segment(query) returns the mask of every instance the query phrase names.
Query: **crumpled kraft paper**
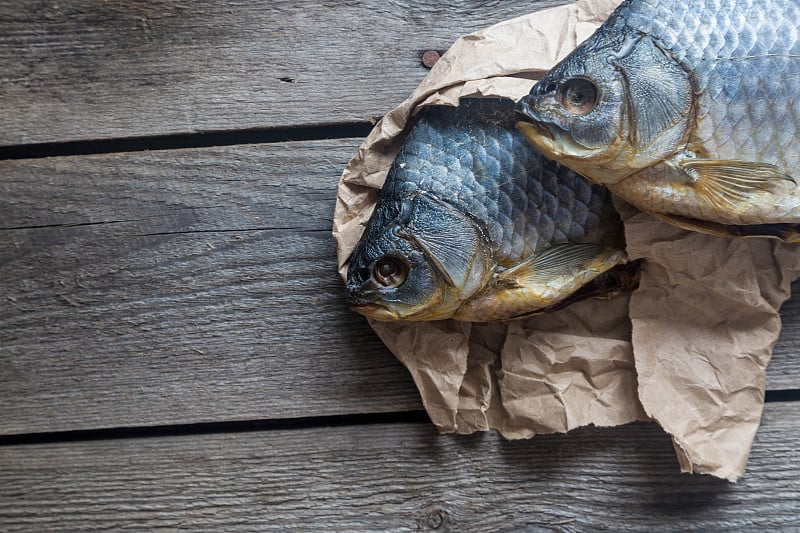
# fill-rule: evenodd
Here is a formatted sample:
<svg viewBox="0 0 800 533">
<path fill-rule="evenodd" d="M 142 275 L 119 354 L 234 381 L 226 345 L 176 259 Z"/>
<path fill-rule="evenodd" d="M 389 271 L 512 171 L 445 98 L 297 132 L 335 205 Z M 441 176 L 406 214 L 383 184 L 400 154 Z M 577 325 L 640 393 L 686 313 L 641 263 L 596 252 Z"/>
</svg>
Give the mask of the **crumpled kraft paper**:
<svg viewBox="0 0 800 533">
<path fill-rule="evenodd" d="M 800 275 L 800 247 L 768 239 L 729 239 L 700 234 L 670 226 L 619 202 L 617 206 L 625 222 L 627 248 L 630 258 L 647 258 L 639 288 L 631 295 L 630 314 L 633 325 L 633 340 L 640 399 L 648 414 L 671 435 L 682 471 L 705 473 L 735 481 L 744 470 L 750 447 L 761 418 L 765 386 L 765 371 L 780 332 L 779 307 L 791 294 L 790 283 Z"/>
<path fill-rule="evenodd" d="M 441 431 L 465 433 L 495 428 L 508 438 L 524 438 L 543 433 L 564 432 L 583 425 L 611 426 L 651 417 L 672 435 L 682 471 L 707 473 L 734 480 L 742 473 L 762 409 L 765 369 L 781 325 L 777 310 L 786 298 L 800 258 L 799 248 L 764 240 L 732 240 L 691 233 L 668 226 L 620 202 L 631 257 L 647 259 L 640 289 L 629 296 L 580 302 L 556 312 L 506 324 L 480 324 L 451 320 L 423 323 L 370 323 L 380 337 L 411 373 L 432 421 Z M 346 275 L 346 262 L 372 212 L 380 188 L 399 146 L 395 141 L 416 108 L 433 104 L 456 105 L 462 96 L 505 96 L 516 100 L 528 92 L 534 81 L 594 31 L 618 4 L 617 0 L 583 0 L 503 22 L 457 40 L 410 97 L 378 123 L 344 171 L 338 190 L 334 227 L 341 276 Z"/>
</svg>

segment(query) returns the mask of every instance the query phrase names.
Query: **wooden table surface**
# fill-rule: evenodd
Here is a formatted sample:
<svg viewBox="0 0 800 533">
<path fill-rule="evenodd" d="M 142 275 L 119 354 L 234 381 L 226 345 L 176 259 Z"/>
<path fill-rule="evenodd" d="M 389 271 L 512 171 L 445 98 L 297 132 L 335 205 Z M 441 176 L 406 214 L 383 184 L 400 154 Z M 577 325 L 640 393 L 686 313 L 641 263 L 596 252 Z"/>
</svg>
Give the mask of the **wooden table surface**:
<svg viewBox="0 0 800 533">
<path fill-rule="evenodd" d="M 345 306 L 330 231 L 337 179 L 376 118 L 403 100 L 428 72 L 419 59 L 425 50 L 445 50 L 457 36 L 560 1 L 455 2 L 448 6 L 414 1 L 293 2 L 140 0 L 0 1 L 0 412 L 0 531 L 118 529 L 275 530 L 656 530 L 800 528 L 800 296 L 783 306 L 784 329 L 768 373 L 767 403 L 746 474 L 738 484 L 679 473 L 669 438 L 652 423 L 507 442 L 493 433 L 440 437 L 427 419 L 410 376 L 361 318 Z"/>
</svg>

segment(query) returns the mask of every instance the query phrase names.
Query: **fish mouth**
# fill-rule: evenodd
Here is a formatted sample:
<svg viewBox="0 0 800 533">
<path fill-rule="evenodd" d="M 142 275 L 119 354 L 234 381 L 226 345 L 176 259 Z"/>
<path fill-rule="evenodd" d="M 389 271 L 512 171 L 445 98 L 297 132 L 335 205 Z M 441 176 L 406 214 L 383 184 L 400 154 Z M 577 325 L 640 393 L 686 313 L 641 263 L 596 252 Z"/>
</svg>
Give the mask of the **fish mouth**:
<svg viewBox="0 0 800 533">
<path fill-rule="evenodd" d="M 352 304 L 350 309 L 366 317 L 380 321 L 394 321 L 400 318 L 398 315 L 386 307 L 382 305 L 374 303 L 363 303 L 359 304 Z"/>
<path fill-rule="evenodd" d="M 554 136 L 551 130 L 540 121 L 536 121 L 525 115 L 519 112 L 518 113 L 518 118 L 524 117 L 526 120 L 518 120 L 515 124 L 516 129 L 530 142 L 532 138 L 543 137 L 553 141 Z"/>
<path fill-rule="evenodd" d="M 549 159 L 555 160 L 568 166 L 586 177 L 591 177 L 596 173 L 592 172 L 598 161 L 602 160 L 603 154 L 577 143 L 568 132 L 555 122 L 536 121 L 527 116 L 527 121 L 518 121 L 515 125 L 517 129 L 525 138 L 527 142 Z M 606 175 L 603 180 L 596 180 L 604 183 L 613 182 Z"/>
<path fill-rule="evenodd" d="M 529 102 L 524 99 L 517 104 L 514 114 L 516 118 L 515 127 L 528 141 L 531 145 L 538 146 L 544 138 L 551 144 L 554 140 L 554 135 L 547 123 L 537 111 L 532 110 Z"/>
<path fill-rule="evenodd" d="M 527 106 L 520 108 L 519 106 L 514 110 L 514 114 L 516 118 L 517 122 L 533 123 L 538 121 L 531 116 L 530 111 Z"/>
<path fill-rule="evenodd" d="M 515 125 L 516 129 L 521 133 L 528 143 L 544 155 L 547 159 L 556 159 L 563 153 L 559 151 L 559 146 L 555 135 L 551 129 L 545 124 L 527 117 L 527 121 L 518 121 Z"/>
<path fill-rule="evenodd" d="M 516 119 L 516 126 L 518 129 L 524 125 L 534 128 L 549 136 L 553 135 L 545 124 L 552 122 L 551 117 L 552 111 L 549 106 L 544 105 L 541 98 L 532 98 L 528 97 L 520 100 L 515 106 L 514 111 L 514 115 Z"/>
</svg>

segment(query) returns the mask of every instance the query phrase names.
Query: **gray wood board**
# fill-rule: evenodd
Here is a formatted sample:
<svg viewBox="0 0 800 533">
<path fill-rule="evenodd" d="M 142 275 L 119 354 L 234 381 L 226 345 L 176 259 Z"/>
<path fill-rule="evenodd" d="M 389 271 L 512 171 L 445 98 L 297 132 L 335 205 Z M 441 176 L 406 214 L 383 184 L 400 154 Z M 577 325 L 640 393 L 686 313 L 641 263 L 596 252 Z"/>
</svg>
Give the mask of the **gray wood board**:
<svg viewBox="0 0 800 533">
<path fill-rule="evenodd" d="M 0 163 L 0 228 L 0 271 L 0 433 L 6 433 L 389 411 L 422 408 L 410 377 L 360 316 L 350 311 L 345 302 L 330 229 L 338 176 L 360 141 L 352 140 L 60 158 Z"/>
<path fill-rule="evenodd" d="M 347 308 L 335 263 L 335 252 L 330 230 L 337 179 L 361 140 L 339 140 L 69 157 L 0 162 L 0 251 L 0 434 L 391 411 L 422 408 L 409 376 L 362 319 Z M 786 306 L 784 331 L 768 374 L 769 389 L 800 389 L 800 373 L 795 362 L 800 335 L 800 297 Z"/>
<path fill-rule="evenodd" d="M 706 476 L 680 475 L 669 438 L 651 423 L 608 429 L 589 428 L 558 436 L 539 436 L 527 441 L 506 441 L 493 433 L 468 436 L 440 436 L 427 424 L 394 424 L 31 445 L 0 448 L 0 525 L 5 532 L 22 531 L 183 528 L 212 531 L 254 530 L 379 531 L 431 530 L 448 531 L 732 531 L 778 529 L 787 530 L 800 528 L 800 411 L 796 403 L 769 403 L 744 476 L 736 485 Z"/>
<path fill-rule="evenodd" d="M 157 0 L 120 2 L 30 0 L 1 0 L 0 9 L 0 114 L 3 118 L 0 145 L 123 137 L 246 128 L 280 127 L 366 120 L 386 113 L 404 99 L 429 72 L 419 60 L 425 50 L 446 50 L 457 37 L 500 21 L 565 2 L 560 0 L 467 1 L 441 4 L 417 1 L 314 2 L 310 1 L 238 2 Z"/>
</svg>

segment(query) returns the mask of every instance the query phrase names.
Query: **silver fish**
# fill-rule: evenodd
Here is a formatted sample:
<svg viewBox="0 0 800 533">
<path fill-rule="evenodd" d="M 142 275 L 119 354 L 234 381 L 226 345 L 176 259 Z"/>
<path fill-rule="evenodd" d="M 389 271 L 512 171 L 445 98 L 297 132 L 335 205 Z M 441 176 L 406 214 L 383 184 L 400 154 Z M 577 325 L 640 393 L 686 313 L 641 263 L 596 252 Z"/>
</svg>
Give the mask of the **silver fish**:
<svg viewBox="0 0 800 533">
<path fill-rule="evenodd" d="M 798 168 L 800 161 L 800 1 L 790 0 L 626 0 L 592 36 L 542 78 L 518 104 L 519 128 L 530 142 L 544 154 L 590 178 L 641 209 L 680 226 L 716 234 L 777 237 L 790 241 L 799 241 L 800 195 Z"/>
<path fill-rule="evenodd" d="M 377 320 L 435 320 L 449 318 L 472 321 L 498 321 L 517 318 L 592 296 L 610 296 L 635 284 L 635 269 L 626 264 L 621 223 L 610 202 L 609 194 L 601 187 L 593 185 L 571 171 L 541 157 L 514 128 L 513 101 L 506 99 L 464 99 L 459 107 L 433 106 L 421 111 L 393 163 L 374 212 L 349 260 L 346 289 L 348 300 L 356 311 Z"/>
</svg>

